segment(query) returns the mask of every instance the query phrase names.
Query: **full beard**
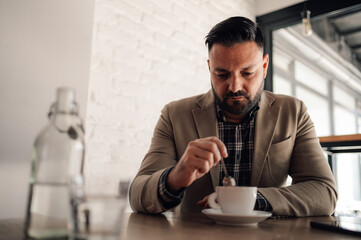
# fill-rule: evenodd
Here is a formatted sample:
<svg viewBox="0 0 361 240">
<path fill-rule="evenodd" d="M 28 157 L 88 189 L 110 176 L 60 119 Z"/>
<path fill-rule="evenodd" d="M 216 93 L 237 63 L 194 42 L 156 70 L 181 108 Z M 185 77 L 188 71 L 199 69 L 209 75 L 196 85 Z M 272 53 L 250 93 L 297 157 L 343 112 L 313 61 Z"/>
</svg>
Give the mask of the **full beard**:
<svg viewBox="0 0 361 240">
<path fill-rule="evenodd" d="M 215 96 L 218 103 L 222 110 L 234 115 L 242 115 L 247 113 L 253 109 L 254 107 L 260 99 L 263 91 L 263 83 L 258 90 L 256 94 L 253 99 L 251 98 L 247 92 L 243 91 L 232 92 L 230 91 L 223 95 L 222 100 L 219 98 L 214 89 L 212 85 L 213 92 Z M 245 102 L 244 104 L 244 101 L 229 99 L 235 97 L 244 97 Z"/>
</svg>

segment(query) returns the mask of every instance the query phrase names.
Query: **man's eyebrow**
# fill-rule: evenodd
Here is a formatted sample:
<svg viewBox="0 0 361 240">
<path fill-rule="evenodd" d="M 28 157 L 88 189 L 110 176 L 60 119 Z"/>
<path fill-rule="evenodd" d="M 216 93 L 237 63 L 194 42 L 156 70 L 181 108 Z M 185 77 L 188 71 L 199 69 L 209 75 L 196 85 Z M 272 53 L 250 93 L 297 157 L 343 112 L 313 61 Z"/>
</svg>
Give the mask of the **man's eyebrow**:
<svg viewBox="0 0 361 240">
<path fill-rule="evenodd" d="M 243 70 L 248 70 L 249 69 L 257 66 L 258 65 L 254 64 L 247 67 L 241 69 Z"/>
<path fill-rule="evenodd" d="M 215 71 L 222 72 L 229 72 L 229 70 L 217 67 L 213 70 Z M 255 64 L 248 66 L 244 68 L 239 69 L 243 71 L 244 70 L 248 70 L 252 68 L 258 66 Z"/>
<path fill-rule="evenodd" d="M 214 71 L 223 72 L 230 72 L 228 70 L 221 68 L 218 67 L 214 69 Z"/>
</svg>

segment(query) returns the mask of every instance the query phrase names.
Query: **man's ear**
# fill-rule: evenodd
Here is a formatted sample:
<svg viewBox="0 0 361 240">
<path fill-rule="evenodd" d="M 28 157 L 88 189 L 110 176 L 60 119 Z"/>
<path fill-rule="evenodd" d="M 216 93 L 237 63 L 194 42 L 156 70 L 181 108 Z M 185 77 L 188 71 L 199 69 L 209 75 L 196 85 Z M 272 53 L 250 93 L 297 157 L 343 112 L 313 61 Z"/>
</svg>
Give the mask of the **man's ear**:
<svg viewBox="0 0 361 240">
<path fill-rule="evenodd" d="M 209 72 L 210 70 L 210 63 L 208 58 L 207 61 Z"/>
<path fill-rule="evenodd" d="M 263 68 L 264 72 L 263 70 L 264 75 L 264 79 L 265 79 L 267 75 L 267 71 L 269 63 L 269 55 L 267 54 L 265 54 L 263 58 Z"/>
</svg>

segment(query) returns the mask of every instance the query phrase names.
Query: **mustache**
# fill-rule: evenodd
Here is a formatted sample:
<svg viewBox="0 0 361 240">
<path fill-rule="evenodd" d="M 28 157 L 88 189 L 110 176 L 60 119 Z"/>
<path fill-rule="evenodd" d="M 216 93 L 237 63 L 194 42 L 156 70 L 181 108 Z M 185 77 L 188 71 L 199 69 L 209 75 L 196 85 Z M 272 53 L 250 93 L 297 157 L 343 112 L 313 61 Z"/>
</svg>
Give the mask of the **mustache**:
<svg viewBox="0 0 361 240">
<path fill-rule="evenodd" d="M 240 90 L 236 92 L 234 92 L 230 91 L 226 93 L 223 97 L 223 99 L 225 99 L 235 97 L 241 97 L 241 96 L 246 98 L 249 99 L 249 94 L 246 92 Z"/>
</svg>

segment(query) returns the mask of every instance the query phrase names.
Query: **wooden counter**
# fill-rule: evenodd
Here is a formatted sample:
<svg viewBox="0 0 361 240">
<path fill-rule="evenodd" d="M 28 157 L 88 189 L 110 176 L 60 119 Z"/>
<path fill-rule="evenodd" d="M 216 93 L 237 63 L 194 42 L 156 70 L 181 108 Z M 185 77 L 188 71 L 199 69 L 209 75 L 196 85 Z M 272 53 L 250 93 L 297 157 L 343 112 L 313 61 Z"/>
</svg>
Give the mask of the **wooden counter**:
<svg viewBox="0 0 361 240">
<path fill-rule="evenodd" d="M 329 136 L 319 137 L 320 141 L 320 143 L 324 143 L 339 142 L 360 142 L 361 140 L 361 134 L 353 134 L 351 135 L 335 135 Z"/>
<path fill-rule="evenodd" d="M 286 218 L 282 219 L 270 218 L 258 224 L 258 227 L 234 227 L 218 225 L 202 214 L 190 214 L 186 215 L 177 213 L 167 213 L 156 215 L 150 215 L 131 213 L 126 213 L 122 228 L 122 234 L 120 239 L 135 240 L 193 240 L 230 240 L 234 239 L 257 240 L 275 239 L 312 240 L 347 240 L 360 239 L 359 237 L 321 230 L 310 227 L 309 221 L 313 220 L 329 220 L 334 218 L 331 217 Z M 13 240 L 24 240 L 22 232 L 23 222 L 21 219 L 10 219 L 8 220 L 0 220 L 0 239 Z"/>
<path fill-rule="evenodd" d="M 352 135 L 341 135 L 329 136 L 319 137 L 320 143 L 324 150 L 333 153 L 361 152 L 361 134 L 354 134 Z"/>
</svg>

